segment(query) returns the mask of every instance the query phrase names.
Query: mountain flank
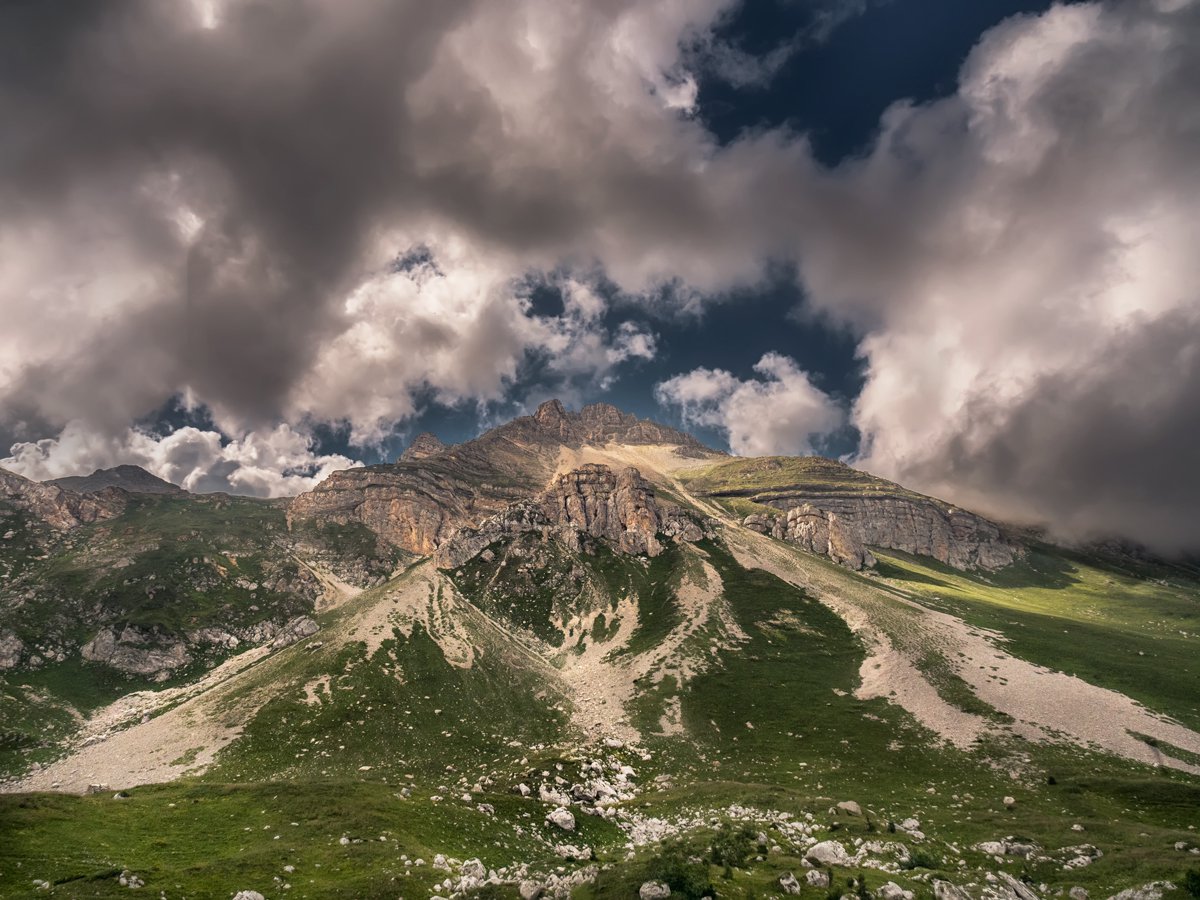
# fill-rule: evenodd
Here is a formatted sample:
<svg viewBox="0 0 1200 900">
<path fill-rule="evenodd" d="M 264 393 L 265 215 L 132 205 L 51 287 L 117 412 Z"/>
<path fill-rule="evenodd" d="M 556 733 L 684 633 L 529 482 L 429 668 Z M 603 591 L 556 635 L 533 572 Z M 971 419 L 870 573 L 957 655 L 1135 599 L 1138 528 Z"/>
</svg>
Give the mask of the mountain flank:
<svg viewBox="0 0 1200 900">
<path fill-rule="evenodd" d="M 109 488 L 118 488 L 133 493 L 146 493 L 180 495 L 186 493 L 183 488 L 154 475 L 139 466 L 131 465 L 121 465 L 108 469 L 98 469 L 86 476 L 70 476 L 49 480 L 43 483 L 78 493 L 93 493 Z"/>
</svg>

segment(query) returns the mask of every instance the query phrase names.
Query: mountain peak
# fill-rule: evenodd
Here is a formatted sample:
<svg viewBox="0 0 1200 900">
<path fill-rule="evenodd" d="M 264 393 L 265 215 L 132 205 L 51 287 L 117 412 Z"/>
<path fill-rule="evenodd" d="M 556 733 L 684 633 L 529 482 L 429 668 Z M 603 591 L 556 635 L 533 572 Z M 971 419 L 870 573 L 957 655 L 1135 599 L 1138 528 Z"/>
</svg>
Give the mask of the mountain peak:
<svg viewBox="0 0 1200 900">
<path fill-rule="evenodd" d="M 94 493 L 112 487 L 120 488 L 132 493 L 169 494 L 185 494 L 184 489 L 154 475 L 140 466 L 128 464 L 123 464 L 107 469 L 97 469 L 87 476 L 70 476 L 49 480 L 43 483 L 78 493 Z"/>
<path fill-rule="evenodd" d="M 422 432 L 416 436 L 408 447 L 404 450 L 399 459 L 400 462 L 406 462 L 428 458 L 439 453 L 448 447 L 437 436 L 429 432 Z"/>
<path fill-rule="evenodd" d="M 567 420 L 568 413 L 561 401 L 557 399 L 551 399 L 541 403 L 534 414 L 534 418 L 541 424 L 545 426 L 553 426 Z"/>
</svg>

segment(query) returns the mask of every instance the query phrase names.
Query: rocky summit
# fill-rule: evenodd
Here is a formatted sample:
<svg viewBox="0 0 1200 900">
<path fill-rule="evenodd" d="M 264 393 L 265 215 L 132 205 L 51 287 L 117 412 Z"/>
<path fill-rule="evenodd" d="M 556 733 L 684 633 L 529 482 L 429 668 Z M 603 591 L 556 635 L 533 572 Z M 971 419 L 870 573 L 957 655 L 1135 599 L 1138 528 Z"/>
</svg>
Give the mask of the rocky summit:
<svg viewBox="0 0 1200 900">
<path fill-rule="evenodd" d="M 820 456 L 733 458 L 680 431 L 599 403 L 572 412 L 557 400 L 457 445 L 419 434 L 396 462 L 337 471 L 310 491 L 283 501 L 188 492 L 127 466 L 42 484 L 0 470 L 0 896 L 207 897 L 671 898 L 800 896 L 898 900 L 1170 900 L 1200 881 L 1200 667 L 1200 574 L 1193 565 L 1100 547 L 1067 546 Z"/>
</svg>

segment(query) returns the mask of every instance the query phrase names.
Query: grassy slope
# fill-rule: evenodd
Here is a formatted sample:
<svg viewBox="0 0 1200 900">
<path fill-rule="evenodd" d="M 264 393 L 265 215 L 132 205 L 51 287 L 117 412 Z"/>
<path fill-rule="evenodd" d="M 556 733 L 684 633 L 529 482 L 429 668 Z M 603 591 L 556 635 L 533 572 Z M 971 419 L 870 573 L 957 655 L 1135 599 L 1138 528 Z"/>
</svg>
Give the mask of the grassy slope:
<svg viewBox="0 0 1200 900">
<path fill-rule="evenodd" d="M 288 535 L 282 503 L 221 495 L 182 497 L 134 494 L 125 512 L 115 519 L 60 534 L 39 528 L 15 511 L 0 509 L 0 536 L 13 531 L 11 538 L 0 540 L 0 627 L 11 629 L 32 648 L 53 634 L 67 658 L 36 669 L 0 674 L 0 775 L 18 771 L 31 761 L 45 761 L 58 753 L 56 743 L 72 731 L 77 719 L 127 692 L 164 685 L 82 661 L 77 650 L 107 622 L 177 635 L 208 626 L 235 628 L 270 619 L 282 621 L 311 612 L 318 587 L 293 556 L 293 536 Z M 368 574 L 391 571 L 398 559 L 359 526 L 331 526 L 298 534 L 305 553 L 337 568 L 339 561 L 349 561 Z M 225 658 L 227 650 L 215 647 L 196 654 L 196 661 L 164 684 L 181 684 Z"/>
<path fill-rule="evenodd" d="M 397 634 L 368 659 L 360 644 L 307 652 L 299 647 L 273 658 L 252 690 L 287 684 L 201 780 L 133 790 L 132 798 L 0 797 L 0 832 L 17 837 L 0 843 L 0 894 L 21 896 L 34 878 L 71 879 L 56 896 L 124 896 L 113 875 L 127 865 L 169 896 L 225 896 L 245 887 L 271 893 L 284 864 L 297 865 L 289 897 L 371 897 L 432 893 L 433 872 L 402 875 L 399 854 L 479 856 L 490 866 L 524 860 L 552 866 L 540 802 L 516 798 L 506 789 L 531 769 L 552 771 L 573 741 L 561 703 L 537 670 L 467 610 L 480 654 L 472 669 L 452 668 L 419 627 L 409 639 Z M 923 844 L 943 876 L 962 882 L 956 845 L 967 868 L 997 868 L 967 846 L 1008 835 L 1026 836 L 1051 849 L 1088 841 L 1102 847 L 1106 855 L 1087 869 L 1065 874 L 1058 864 L 1030 865 L 1014 857 L 1003 868 L 1055 886 L 1084 885 L 1097 896 L 1131 883 L 1181 875 L 1190 858 L 1171 849 L 1174 841 L 1188 839 L 1200 800 L 1198 780 L 1061 747 L 992 746 L 967 754 L 944 748 L 896 706 L 852 697 L 863 648 L 842 622 L 817 600 L 763 572 L 743 570 L 719 544 L 705 544 L 747 642 L 721 654 L 715 667 L 693 679 L 680 693 L 687 736 L 651 738 L 652 761 L 636 761 L 639 783 L 647 786 L 656 774 L 671 774 L 675 787 L 643 794 L 630 810 L 664 819 L 700 813 L 707 823 L 682 838 L 688 856 L 705 852 L 712 826 L 730 803 L 812 815 L 839 839 L 890 839 L 885 822 L 916 815 L 930 838 Z M 661 871 L 658 850 L 643 850 L 627 861 L 621 836 L 609 824 L 579 816 L 583 832 L 571 840 L 593 845 L 601 862 L 613 864 L 581 897 L 630 897 L 642 880 Z M 786 851 L 725 879 L 718 867 L 702 867 L 722 896 L 763 895 L 781 871 L 800 868 L 800 860 Z M 379 597 L 378 588 L 324 618 L 326 630 L 339 627 Z M 871 812 L 869 820 L 830 815 L 830 805 L 853 798 Z M 896 876 L 867 875 L 872 888 L 889 878 L 929 895 L 916 871 Z M 328 674 L 332 680 L 317 704 L 305 703 L 302 686 Z M 480 801 L 495 806 L 495 819 L 473 808 Z M 1008 793 L 1019 801 L 1012 811 L 999 802 Z M 481 793 L 472 790 L 479 778 L 492 779 Z M 341 835 L 364 841 L 340 846 Z M 458 796 L 471 787 L 471 804 Z"/>
<path fill-rule="evenodd" d="M 926 559 L 880 550 L 878 572 L 922 602 L 1004 635 L 1014 655 L 1124 693 L 1197 729 L 1200 723 L 1200 584 L 1169 570 L 1140 571 L 1118 568 L 1103 560 L 1043 548 L 1032 551 L 1027 559 L 1001 572 L 984 575 L 958 572 Z"/>
</svg>

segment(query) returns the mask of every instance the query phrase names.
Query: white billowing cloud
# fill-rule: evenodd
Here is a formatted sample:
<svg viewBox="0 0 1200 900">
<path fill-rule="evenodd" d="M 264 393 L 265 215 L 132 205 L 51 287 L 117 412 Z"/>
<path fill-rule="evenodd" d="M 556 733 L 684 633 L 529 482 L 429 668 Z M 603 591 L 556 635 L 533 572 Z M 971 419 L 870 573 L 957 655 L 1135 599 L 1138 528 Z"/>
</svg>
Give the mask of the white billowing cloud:
<svg viewBox="0 0 1200 900">
<path fill-rule="evenodd" d="M 512 281 L 504 270 L 467 259 L 437 259 L 386 272 L 357 289 L 345 303 L 344 311 L 349 327 L 321 347 L 308 372 L 294 390 L 287 413 L 293 418 L 314 417 L 326 421 L 350 422 L 352 443 L 373 445 L 388 435 L 395 423 L 417 413 L 413 387 L 422 385 L 448 406 L 466 398 L 500 400 L 519 373 L 521 363 L 531 357 L 545 357 L 549 376 L 560 380 L 556 387 L 569 394 L 572 380 L 586 377 L 608 386 L 623 362 L 652 357 L 656 340 L 651 333 L 627 320 L 611 330 L 602 323 L 609 303 L 585 282 L 569 278 L 554 286 L 563 292 L 564 310 L 559 316 L 534 315 L 522 284 Z"/>
<path fill-rule="evenodd" d="M 776 353 L 768 353 L 753 367 L 762 379 L 741 380 L 725 370 L 700 368 L 667 380 L 656 387 L 656 397 L 661 404 L 678 408 L 685 423 L 715 428 L 725 433 L 733 453 L 746 456 L 810 454 L 828 437 L 846 424 L 846 412 L 834 399 L 814 385 L 809 376 L 794 360 Z"/>
<path fill-rule="evenodd" d="M 1196 392 L 1200 339 L 1200 218 L 1195 215 L 1200 194 L 1200 56 L 1200 3 L 1110 3 L 1055 6 L 1042 15 L 1016 17 L 991 30 L 969 56 L 956 95 L 928 105 L 892 107 L 873 152 L 826 178 L 831 215 L 827 228 L 805 235 L 801 265 L 815 306 L 862 329 L 868 380 L 852 415 L 864 438 L 863 467 L 1007 517 L 1046 520 L 1065 533 L 1130 533 L 1168 549 L 1195 543 L 1194 514 L 1200 495 L 1191 450 L 1200 435 L 1200 395 Z"/>
<path fill-rule="evenodd" d="M 314 453 L 312 438 L 284 424 L 267 433 L 250 433 L 237 440 L 224 439 L 218 432 L 186 426 L 163 437 L 133 429 L 111 437 L 103 436 L 77 422 L 71 422 L 57 438 L 14 444 L 9 457 L 0 460 L 1 467 L 38 481 L 74 475 L 87 475 L 96 469 L 125 464 L 138 465 L 161 478 L 195 492 L 224 491 L 237 494 L 264 497 L 292 496 L 311 488 L 333 472 L 360 464 L 341 455 Z"/>
</svg>

